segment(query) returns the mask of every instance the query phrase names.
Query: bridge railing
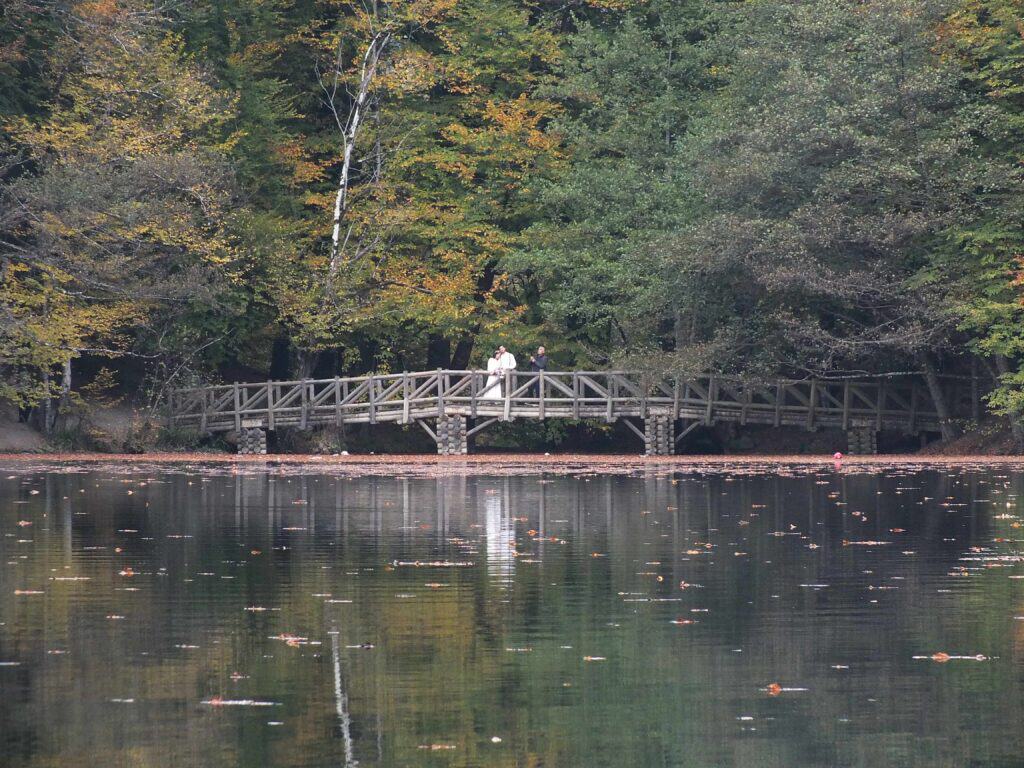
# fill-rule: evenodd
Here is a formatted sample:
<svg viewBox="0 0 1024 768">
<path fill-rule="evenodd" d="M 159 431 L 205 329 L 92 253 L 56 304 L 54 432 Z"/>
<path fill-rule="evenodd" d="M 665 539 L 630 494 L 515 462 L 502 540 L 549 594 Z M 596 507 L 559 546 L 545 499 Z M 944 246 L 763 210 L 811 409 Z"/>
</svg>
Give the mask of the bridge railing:
<svg viewBox="0 0 1024 768">
<path fill-rule="evenodd" d="M 725 376 L 706 376 L 675 380 L 626 371 L 509 371 L 496 381 L 482 370 L 437 370 L 327 379 L 230 384 L 172 391 L 169 402 L 171 423 L 207 431 L 239 430 L 248 422 L 258 422 L 265 428 L 327 424 L 394 422 L 404 423 L 451 414 L 498 419 L 561 417 L 615 419 L 625 417 L 645 418 L 652 413 L 708 423 L 722 420 L 777 425 L 896 428 L 911 432 L 938 429 L 938 416 L 926 386 L 911 377 L 839 381 L 782 379 L 758 381 Z M 966 382 L 948 379 L 949 400 L 964 410 Z M 965 399 L 976 407 L 977 391 Z"/>
</svg>

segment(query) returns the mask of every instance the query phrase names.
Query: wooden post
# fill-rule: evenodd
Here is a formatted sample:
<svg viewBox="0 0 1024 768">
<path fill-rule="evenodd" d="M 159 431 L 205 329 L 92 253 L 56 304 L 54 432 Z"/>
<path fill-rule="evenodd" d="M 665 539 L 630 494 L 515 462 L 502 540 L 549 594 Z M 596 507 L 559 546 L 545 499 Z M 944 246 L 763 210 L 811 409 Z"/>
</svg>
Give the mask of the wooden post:
<svg viewBox="0 0 1024 768">
<path fill-rule="evenodd" d="M 878 388 L 878 398 L 876 406 L 876 431 L 881 431 L 883 422 L 883 414 L 886 395 L 885 380 L 880 380 Z"/>
<path fill-rule="evenodd" d="M 234 414 L 235 432 L 241 432 L 241 418 L 240 407 L 241 409 L 239 384 L 236 381 L 233 385 Z"/>
<path fill-rule="evenodd" d="M 648 418 L 648 405 L 647 401 L 648 383 L 646 373 L 640 376 L 640 417 L 645 420 Z"/>
<path fill-rule="evenodd" d="M 339 428 L 343 422 L 341 407 L 342 396 L 341 395 L 341 383 L 339 377 L 334 377 L 334 387 L 335 425 Z"/>
<path fill-rule="evenodd" d="M 680 381 L 675 377 L 673 385 L 673 405 L 672 418 L 675 419 L 679 418 L 680 406 Z"/>
<path fill-rule="evenodd" d="M 373 375 L 370 375 L 367 380 L 368 404 L 368 418 L 370 424 L 376 424 L 376 395 L 375 391 L 377 378 Z"/>
<path fill-rule="evenodd" d="M 505 370 L 504 375 L 504 407 L 503 420 L 507 422 L 510 420 L 511 399 L 511 370 Z"/>
<path fill-rule="evenodd" d="M 304 430 L 307 428 L 308 418 L 307 408 L 308 410 L 306 380 L 304 379 L 300 382 L 301 402 L 300 429 Z"/>
<path fill-rule="evenodd" d="M 539 403 L 538 407 L 539 413 L 539 417 L 541 420 L 545 419 L 545 386 L 544 371 L 540 370 L 538 373 L 538 383 Z"/>
<path fill-rule="evenodd" d="M 208 390 L 204 389 L 200 393 L 200 405 L 201 409 L 200 416 L 200 431 L 206 434 L 208 422 L 206 399 Z"/>
<path fill-rule="evenodd" d="M 606 383 L 607 385 L 606 422 L 611 423 L 614 418 L 614 400 L 617 393 L 617 380 L 615 374 L 609 374 Z"/>
<path fill-rule="evenodd" d="M 843 399 L 843 412 L 842 421 L 843 429 L 846 430 L 849 428 L 851 400 L 850 385 L 848 380 L 844 382 Z"/>
<path fill-rule="evenodd" d="M 444 400 L 442 369 L 438 368 L 436 371 L 437 385 L 437 414 L 439 418 L 444 416 L 445 411 Z"/>
<path fill-rule="evenodd" d="M 573 418 L 578 420 L 580 415 L 580 384 L 578 374 L 579 373 L 573 372 L 572 377 L 573 401 Z"/>
<path fill-rule="evenodd" d="M 781 419 L 783 403 L 785 398 L 785 383 L 779 378 L 776 385 L 776 396 L 774 416 L 774 426 L 778 427 L 781 426 Z"/>
<path fill-rule="evenodd" d="M 972 420 L 976 423 L 981 420 L 980 395 L 980 391 L 978 371 L 977 360 L 976 356 L 971 355 L 971 406 Z"/>
<path fill-rule="evenodd" d="M 267 420 L 269 430 L 275 430 L 275 422 L 273 406 L 274 404 L 274 383 L 271 381 L 267 381 L 267 409 L 268 413 Z"/>
<path fill-rule="evenodd" d="M 713 406 L 716 393 L 717 382 L 714 376 L 710 376 L 708 381 L 707 398 L 704 422 L 706 426 L 710 426 L 713 422 Z"/>
<path fill-rule="evenodd" d="M 476 419 L 478 407 L 477 402 L 479 377 L 476 371 L 471 371 L 470 374 L 471 385 L 470 383 L 471 397 L 471 416 Z"/>
<path fill-rule="evenodd" d="M 918 398 L 918 387 L 915 381 L 911 383 L 911 399 L 909 421 L 908 434 L 915 434 L 917 431 L 916 424 L 917 420 Z"/>
<path fill-rule="evenodd" d="M 814 429 L 815 410 L 817 397 L 817 379 L 812 379 L 809 395 L 809 405 L 807 419 L 807 428 L 809 431 Z"/>
<path fill-rule="evenodd" d="M 403 424 L 410 424 L 410 391 L 409 376 L 408 372 L 403 372 L 403 397 L 402 420 Z"/>
</svg>

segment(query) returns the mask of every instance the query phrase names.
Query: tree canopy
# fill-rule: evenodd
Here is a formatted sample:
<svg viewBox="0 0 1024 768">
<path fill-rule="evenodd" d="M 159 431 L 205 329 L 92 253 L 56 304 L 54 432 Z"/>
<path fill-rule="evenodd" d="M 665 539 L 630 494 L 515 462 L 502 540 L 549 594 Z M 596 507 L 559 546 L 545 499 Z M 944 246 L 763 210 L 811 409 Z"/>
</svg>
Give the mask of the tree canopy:
<svg viewBox="0 0 1024 768">
<path fill-rule="evenodd" d="M 559 366 L 633 364 L 686 373 L 722 371 L 791 376 L 989 370 L 994 381 L 993 409 L 1016 418 L 1024 411 L 1022 297 L 1024 114 L 1024 9 L 1020 0 L 781 0 L 723 3 L 706 0 L 392 0 L 239 0 L 229 3 L 156 4 L 146 0 L 11 0 L 0 15 L 0 395 L 52 425 L 83 371 L 114 370 L 124 386 L 155 402 L 169 386 L 205 381 L 478 365 L 490 346 L 546 343 Z"/>
</svg>

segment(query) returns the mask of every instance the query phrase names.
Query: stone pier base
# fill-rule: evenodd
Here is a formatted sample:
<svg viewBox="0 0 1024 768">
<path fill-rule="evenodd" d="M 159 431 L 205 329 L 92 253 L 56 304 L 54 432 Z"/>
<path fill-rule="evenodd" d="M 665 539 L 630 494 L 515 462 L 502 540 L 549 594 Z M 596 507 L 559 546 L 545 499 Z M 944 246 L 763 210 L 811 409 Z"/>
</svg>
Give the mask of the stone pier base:
<svg viewBox="0 0 1024 768">
<path fill-rule="evenodd" d="M 848 448 L 848 453 L 852 455 L 872 455 L 877 454 L 877 433 L 874 427 L 855 427 L 847 430 Z"/>
<path fill-rule="evenodd" d="M 438 418 L 436 426 L 437 446 L 439 455 L 464 455 L 468 453 L 467 420 L 465 416 L 454 415 L 456 416 L 445 416 Z"/>
<path fill-rule="evenodd" d="M 654 456 L 667 455 L 673 455 L 675 447 L 675 438 L 674 419 L 667 415 L 650 415 L 644 421 L 644 432 L 645 454 Z"/>
<path fill-rule="evenodd" d="M 249 428 L 243 427 L 240 431 L 238 437 L 237 451 L 238 455 L 266 455 L 267 451 L 267 433 L 265 429 L 261 428 Z"/>
</svg>

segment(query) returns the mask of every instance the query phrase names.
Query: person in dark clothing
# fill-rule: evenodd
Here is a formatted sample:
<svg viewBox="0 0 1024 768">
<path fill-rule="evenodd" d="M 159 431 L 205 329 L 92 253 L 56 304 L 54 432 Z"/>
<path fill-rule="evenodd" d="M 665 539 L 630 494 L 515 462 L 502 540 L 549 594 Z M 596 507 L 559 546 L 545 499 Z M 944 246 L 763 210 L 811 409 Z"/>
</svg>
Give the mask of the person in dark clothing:
<svg viewBox="0 0 1024 768">
<path fill-rule="evenodd" d="M 531 355 L 529 359 L 530 363 L 530 370 L 534 372 L 546 371 L 548 363 L 548 358 L 546 354 L 546 350 L 544 346 L 539 346 L 536 355 Z M 539 398 L 540 394 L 539 382 L 535 382 L 530 389 L 531 393 L 531 397 Z"/>
</svg>

